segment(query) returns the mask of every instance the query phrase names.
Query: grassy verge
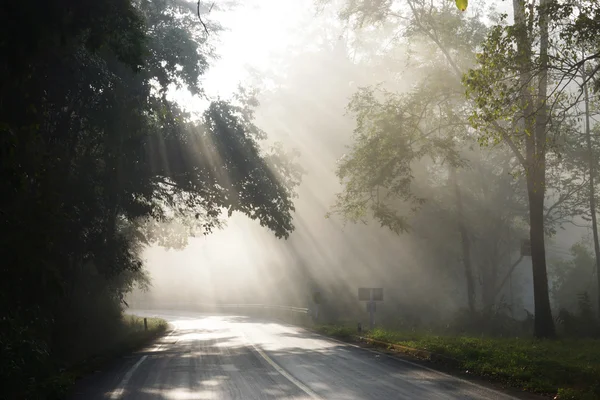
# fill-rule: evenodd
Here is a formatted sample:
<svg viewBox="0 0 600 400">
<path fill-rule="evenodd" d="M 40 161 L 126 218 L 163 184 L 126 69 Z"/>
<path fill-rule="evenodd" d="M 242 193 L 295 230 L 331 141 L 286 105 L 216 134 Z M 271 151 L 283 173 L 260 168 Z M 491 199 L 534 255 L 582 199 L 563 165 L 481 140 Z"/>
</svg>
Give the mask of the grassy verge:
<svg viewBox="0 0 600 400">
<path fill-rule="evenodd" d="M 567 339 L 552 341 L 540 341 L 532 339 L 465 337 L 438 336 L 424 333 L 402 332 L 377 329 L 362 336 L 375 340 L 424 350 L 456 360 L 456 366 L 461 370 L 518 388 L 533 392 L 545 394 L 557 394 L 560 400 L 570 400 L 581 399 L 585 400 L 600 399 L 600 340 L 585 340 Z M 324 334 L 344 339 L 354 338 L 355 330 L 342 326 L 318 326 L 317 330 Z"/>
<path fill-rule="evenodd" d="M 123 355 L 142 348 L 166 332 L 168 325 L 165 320 L 157 318 L 147 318 L 147 331 L 144 327 L 143 317 L 139 317 L 131 315 L 124 315 L 116 333 L 102 343 L 98 345 L 93 354 L 82 361 L 67 368 L 62 372 L 52 377 L 35 389 L 35 393 L 44 393 L 46 399 L 62 399 L 68 392 L 77 380 L 97 370 L 111 361 Z"/>
<path fill-rule="evenodd" d="M 168 325 L 165 320 L 158 318 L 147 318 L 147 330 L 145 330 L 144 323 L 144 318 L 132 315 L 124 315 L 122 319 L 122 325 L 117 334 L 109 341 L 99 348 L 96 354 L 71 368 L 76 373 L 83 375 L 88 373 L 102 364 L 115 358 L 133 351 L 138 350 L 166 332 Z"/>
</svg>

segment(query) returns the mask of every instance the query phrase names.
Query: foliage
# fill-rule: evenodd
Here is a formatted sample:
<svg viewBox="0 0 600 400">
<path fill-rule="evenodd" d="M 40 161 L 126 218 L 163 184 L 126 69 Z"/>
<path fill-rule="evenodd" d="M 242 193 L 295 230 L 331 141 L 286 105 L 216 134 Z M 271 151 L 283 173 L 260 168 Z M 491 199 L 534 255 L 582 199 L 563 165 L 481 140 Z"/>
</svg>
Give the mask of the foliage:
<svg viewBox="0 0 600 400">
<path fill-rule="evenodd" d="M 413 347 L 427 350 L 459 360 L 462 369 L 474 374 L 491 378 L 524 389 L 544 393 L 554 393 L 560 388 L 583 386 L 592 386 L 598 383 L 598 364 L 596 358 L 599 350 L 597 341 L 565 341 L 559 342 L 535 341 L 524 339 L 492 339 L 486 338 L 430 336 L 410 337 L 385 332 L 374 332 L 374 338 L 383 339 Z"/>
<path fill-rule="evenodd" d="M 446 335 L 469 336 L 503 337 L 528 336 L 532 335 L 532 324 L 531 315 L 527 318 L 520 320 L 515 319 L 510 316 L 510 305 L 501 303 L 500 305 L 487 309 L 478 312 L 474 315 L 465 311 L 459 311 L 450 319 L 442 331 L 439 327 L 437 331 L 442 332 Z"/>
<path fill-rule="evenodd" d="M 579 308 L 579 301 L 578 296 L 583 293 L 594 293 L 593 277 L 595 268 L 595 259 L 588 245 L 584 242 L 580 242 L 573 245 L 570 250 L 572 257 L 566 260 L 560 259 L 554 260 L 551 265 L 551 275 L 553 279 L 553 287 L 552 291 L 553 299 L 556 308 L 563 308 L 571 312 L 576 312 Z"/>
<path fill-rule="evenodd" d="M 595 292 L 596 288 L 593 284 L 593 277 L 596 266 L 595 259 L 586 243 L 580 242 L 572 246 L 571 250 L 572 258 L 565 260 L 558 260 L 552 263 L 552 272 L 553 282 L 552 295 L 555 306 L 559 311 L 557 318 L 558 325 L 564 334 L 571 337 L 598 337 L 600 333 L 600 327 L 596 314 L 596 308 L 592 304 L 591 298 L 596 298 Z"/>
<path fill-rule="evenodd" d="M 436 101 L 430 97 L 419 93 L 404 96 L 383 92 L 383 100 L 379 100 L 372 89 L 362 89 L 353 97 L 348 109 L 356 115 L 357 126 L 354 135 L 355 144 L 351 148 L 351 153 L 343 157 L 339 164 L 337 173 L 344 186 L 344 192 L 339 195 L 334 210 L 339 212 L 350 221 L 356 222 L 366 217 L 369 208 L 375 218 L 384 226 L 397 233 L 408 230 L 407 218 L 394 210 L 392 205 L 399 202 L 408 203 L 414 211 L 423 204 L 424 199 L 413 193 L 414 178 L 412 169 L 415 163 L 426 157 L 447 161 L 456 164 L 460 162 L 451 139 L 434 137 L 428 138 L 440 127 L 438 120 L 428 112 L 427 105 Z M 439 94 L 438 107 L 443 100 L 445 94 Z"/>
<path fill-rule="evenodd" d="M 546 223 L 571 221 L 575 215 L 587 219 L 591 213 L 595 225 L 594 197 L 592 180 L 594 163 L 589 161 L 597 144 L 589 136 L 588 83 L 597 73 L 597 40 L 591 38 L 590 33 L 598 28 L 593 21 L 597 16 L 597 6 L 585 1 L 579 3 L 544 1 L 537 6 L 527 1 L 514 2 L 514 24 L 499 23 L 492 28 L 478 55 L 478 67 L 469 71 L 464 80 L 468 95 L 476 105 L 470 119 L 472 126 L 479 131 L 479 139 L 482 144 L 506 142 L 518 158 L 527 177 L 532 250 L 532 260 L 536 309 L 536 336 L 553 336 L 553 329 L 548 294 L 545 252 L 543 232 L 555 233 L 554 228 Z M 587 146 L 583 149 L 581 137 L 580 100 L 583 96 L 586 118 L 584 133 L 587 138 Z M 549 194 L 558 200 L 552 205 L 545 208 L 545 198 Z"/>
<path fill-rule="evenodd" d="M 571 77 L 563 72 L 555 74 L 554 67 L 559 64 L 564 52 L 555 40 L 563 28 L 562 20 L 565 16 L 551 10 L 555 2 L 543 0 L 538 7 L 526 1 L 513 2 L 514 23 L 508 26 L 502 21 L 491 28 L 487 38 L 482 45 L 482 51 L 477 55 L 478 67 L 470 70 L 464 77 L 468 96 L 475 105 L 470 120 L 473 128 L 477 129 L 480 143 L 485 145 L 503 142 L 510 147 L 519 161 L 526 177 L 528 198 L 534 295 L 536 307 L 535 314 L 535 335 L 539 337 L 551 337 L 556 335 L 550 307 L 545 249 L 546 218 L 545 203 L 548 187 L 548 171 L 554 160 L 551 156 L 563 131 L 566 112 L 573 105 L 565 105 L 563 93 Z"/>
<path fill-rule="evenodd" d="M 37 386 L 31 386 L 29 395 L 34 398 L 43 395 L 45 399 L 63 399 L 69 392 L 76 381 L 86 375 L 98 370 L 113 360 L 126 354 L 144 347 L 152 341 L 166 332 L 168 325 L 165 320 L 158 318 L 147 318 L 147 331 L 144 326 L 144 318 L 132 315 L 123 315 L 119 320 L 115 330 L 109 335 L 101 336 L 101 339 L 93 343 L 93 349 L 90 354 L 65 370 L 46 379 Z"/>
<path fill-rule="evenodd" d="M 336 325 L 318 325 L 313 328 L 320 333 L 330 336 L 345 340 L 352 338 L 356 334 L 356 330 L 349 327 Z"/>
<path fill-rule="evenodd" d="M 571 312 L 566 309 L 560 309 L 557 318 L 557 320 L 559 327 L 565 336 L 572 337 L 586 338 L 595 337 L 597 338 L 600 334 L 600 329 L 592 309 L 591 302 L 587 293 L 584 293 L 579 296 L 580 306 L 580 311 L 576 314 Z"/>
<path fill-rule="evenodd" d="M 547 394 L 559 393 L 561 399 L 566 395 L 582 397 L 564 397 L 565 398 L 597 398 L 597 390 L 600 385 L 600 344 L 599 340 L 566 339 L 555 341 L 536 340 L 519 338 L 500 338 L 457 336 L 441 336 L 430 333 L 393 331 L 382 329 L 377 329 L 366 335 L 373 339 L 428 351 L 455 359 L 458 363 L 458 370 L 530 391 Z M 339 327 L 334 330 L 321 328 L 324 333 L 347 332 Z"/>
<path fill-rule="evenodd" d="M 466 11 L 466 10 L 468 6 L 468 0 L 456 0 L 456 7 L 461 11 Z"/>
<path fill-rule="evenodd" d="M 171 243 L 171 226 L 186 226 L 174 237 L 177 246 L 191 233 L 207 234 L 222 224 L 226 213 L 241 212 L 270 229 L 277 237 L 286 238 L 292 230 L 293 192 L 300 179 L 296 166 L 281 147 L 266 153 L 260 146 L 266 134 L 253 124 L 253 108 L 257 105 L 251 94 L 241 91 L 237 100 L 212 102 L 200 120 L 194 120 L 166 97 L 168 88 L 178 87 L 201 95 L 200 77 L 207 69 L 213 52 L 191 8 L 172 0 L 102 0 L 90 4 L 67 0 L 55 0 L 22 5 L 12 2 L 1 5 L 0 51 L 5 55 L 0 62 L 3 77 L 0 93 L 0 190 L 3 194 L 0 204 L 3 243 L 0 249 L 3 277 L 0 292 L 2 319 L 0 368 L 14 386 L 4 388 L 9 395 L 27 386 L 26 379 L 36 380 L 89 354 L 86 344 L 117 329 L 125 294 L 136 285 L 148 285 L 139 251 L 149 243 Z"/>
<path fill-rule="evenodd" d="M 355 117 L 356 125 L 350 150 L 338 163 L 337 174 L 343 186 L 332 211 L 353 222 L 367 222 L 371 217 L 395 233 L 409 232 L 412 236 L 428 238 L 428 251 L 438 256 L 437 264 L 451 264 L 455 260 L 463 260 L 470 307 L 475 308 L 475 279 L 479 278 L 481 289 L 481 303 L 484 308 L 492 307 L 502 289 L 503 279 L 511 265 L 522 233 L 526 213 L 524 180 L 520 177 L 512 181 L 518 166 L 506 147 L 477 151 L 472 145 L 476 133 L 470 129 L 467 117 L 472 106 L 465 98 L 460 76 L 473 63 L 479 42 L 485 37 L 486 28 L 478 16 L 468 17 L 455 12 L 446 2 L 427 4 L 417 1 L 409 1 L 405 10 L 396 2 L 381 2 L 377 8 L 372 2 L 347 2 L 341 17 L 360 23 L 399 22 L 395 29 L 402 34 L 389 40 L 399 47 L 406 41 L 411 51 L 408 71 L 403 72 L 402 78 L 418 79 L 401 93 L 393 92 L 381 86 L 360 88 L 352 98 L 347 110 Z M 455 236 L 458 229 L 461 240 L 448 239 Z"/>
<path fill-rule="evenodd" d="M 539 6 L 527 1 L 514 2 L 515 23 L 509 25 L 506 15 L 490 15 L 493 25 L 486 28 L 477 11 L 471 16 L 459 13 L 447 2 L 347 0 L 343 2 L 339 16 L 355 29 L 377 24 L 388 34 L 386 48 L 377 51 L 393 54 L 389 47 L 408 48 L 411 62 L 422 68 L 409 73 L 421 80 L 406 89 L 406 96 L 428 96 L 422 91 L 423 81 L 443 93 L 452 78 L 460 77 L 470 68 L 463 81 L 466 85 L 468 102 L 459 95 L 452 99 L 452 113 L 446 112 L 446 121 L 458 125 L 454 130 L 441 123 L 440 132 L 453 139 L 455 147 L 465 146 L 475 139 L 493 154 L 509 148 L 513 152 L 510 173 L 518 178 L 520 192 L 511 192 L 519 202 L 515 215 L 494 216 L 491 220 L 502 221 L 519 233 L 525 228 L 522 219 L 529 216 L 537 322 L 536 335 L 553 336 L 552 319 L 549 302 L 544 243 L 544 235 L 554 235 L 558 227 L 578 217 L 589 218 L 588 157 L 582 144 L 578 105 L 582 92 L 580 70 L 587 66 L 586 75 L 589 80 L 597 74 L 598 43 L 591 34 L 597 30 L 597 7 L 591 2 L 578 3 L 542 1 Z M 387 132 L 384 136 L 381 128 L 373 128 L 380 120 L 388 100 L 377 98 L 379 104 L 365 102 L 372 125 L 365 130 L 356 111 L 358 129 L 363 129 L 362 136 L 356 131 L 350 154 L 339 163 L 338 173 L 345 188 L 333 209 L 352 221 L 364 221 L 369 213 L 383 225 L 397 232 L 406 232 L 414 223 L 408 215 L 412 209 L 421 208 L 421 214 L 432 211 L 418 201 L 432 202 L 417 185 L 423 186 L 431 176 L 416 176 L 417 162 L 421 155 L 412 147 L 404 145 L 400 147 L 405 152 L 403 169 L 384 170 L 385 160 L 373 156 L 375 149 L 390 154 L 391 141 L 383 139 L 394 136 L 396 126 L 403 136 L 407 128 L 400 122 L 391 122 L 398 111 L 390 111 Z M 471 237 L 482 234 L 463 222 L 460 197 L 470 189 L 468 184 L 457 187 L 456 214 L 462 238 L 462 253 L 468 282 L 471 268 L 466 262 L 480 250 L 485 260 L 478 260 L 481 280 L 484 307 L 490 307 L 498 293 L 495 287 L 504 277 L 498 264 L 510 264 L 510 254 L 497 250 L 500 229 L 487 235 L 474 246 Z M 401 195 L 389 201 L 394 191 L 378 182 L 402 182 Z M 423 111 L 423 121 L 436 120 L 436 113 Z M 407 103 L 396 102 L 398 108 L 415 112 Z M 469 206 L 481 204 L 476 194 Z M 468 121 L 472 129 L 459 127 Z M 486 217 L 481 221 L 495 227 Z M 438 98 L 433 95 L 431 109 Z M 441 74 L 431 72 L 432 66 Z M 421 134 L 421 141 L 429 139 Z"/>
</svg>

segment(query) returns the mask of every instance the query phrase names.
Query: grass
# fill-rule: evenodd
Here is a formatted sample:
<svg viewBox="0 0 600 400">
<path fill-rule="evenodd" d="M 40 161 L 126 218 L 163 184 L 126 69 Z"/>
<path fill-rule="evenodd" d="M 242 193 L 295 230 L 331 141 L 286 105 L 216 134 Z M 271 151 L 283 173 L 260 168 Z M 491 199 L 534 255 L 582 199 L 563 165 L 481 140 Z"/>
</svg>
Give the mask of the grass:
<svg viewBox="0 0 600 400">
<path fill-rule="evenodd" d="M 167 329 L 168 325 L 165 320 L 158 318 L 147 318 L 147 331 L 144 327 L 144 318 L 132 315 L 124 315 L 122 318 L 122 323 L 118 333 L 107 343 L 98 350 L 97 354 L 77 366 L 77 370 L 85 373 L 91 367 L 95 367 L 99 364 L 129 352 L 137 350 L 163 334 Z"/>
<path fill-rule="evenodd" d="M 120 328 L 115 336 L 98 348 L 95 355 L 85 360 L 74 368 L 77 372 L 86 373 L 91 369 L 95 368 L 100 364 L 119 356 L 137 350 L 163 334 L 167 329 L 168 325 L 165 320 L 158 318 L 147 318 L 147 331 L 144 327 L 144 318 L 132 315 L 123 315 Z"/>
<path fill-rule="evenodd" d="M 144 318 L 133 315 L 123 315 L 123 326 L 126 333 L 130 335 L 134 333 L 134 335 L 143 333 L 143 335 L 149 335 L 161 334 L 166 331 L 168 326 L 167 322 L 163 319 L 151 317 L 147 318 L 148 331 L 144 331 L 144 324 L 143 322 Z"/>
<path fill-rule="evenodd" d="M 552 341 L 517 338 L 496 338 L 456 336 L 438 336 L 426 333 L 404 332 L 377 329 L 362 335 L 375 340 L 424 350 L 455 359 L 461 370 L 518 388 L 533 392 L 545 394 L 558 394 L 560 400 L 590 399 L 600 399 L 600 340 L 586 339 L 565 339 Z M 337 326 L 321 326 L 316 329 L 324 334 L 346 339 L 355 335 L 355 331 L 349 327 Z"/>
<path fill-rule="evenodd" d="M 318 332 L 328 336 L 336 337 L 337 338 L 346 340 L 351 338 L 356 335 L 356 330 L 350 328 L 345 326 L 337 325 L 321 325 L 314 327 Z"/>
<path fill-rule="evenodd" d="M 114 335 L 107 339 L 96 348 L 92 355 L 52 377 L 34 390 L 39 393 L 44 393 L 46 399 L 63 399 L 75 382 L 77 380 L 97 370 L 114 359 L 142 348 L 166 332 L 168 325 L 165 320 L 158 318 L 147 318 L 147 331 L 144 327 L 144 318 L 132 315 L 124 315 Z"/>
</svg>

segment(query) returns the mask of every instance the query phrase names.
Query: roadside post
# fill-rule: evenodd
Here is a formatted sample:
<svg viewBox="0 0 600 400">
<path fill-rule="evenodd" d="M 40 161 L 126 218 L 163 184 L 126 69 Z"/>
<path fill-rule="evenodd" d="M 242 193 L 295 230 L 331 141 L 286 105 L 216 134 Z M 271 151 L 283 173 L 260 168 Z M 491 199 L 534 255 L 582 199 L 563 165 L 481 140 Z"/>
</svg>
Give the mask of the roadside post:
<svg viewBox="0 0 600 400">
<path fill-rule="evenodd" d="M 514 271 L 514 268 L 511 268 L 509 275 L 509 281 L 510 303 L 510 308 L 511 316 L 515 319 L 515 314 L 514 299 L 513 292 L 512 275 Z M 532 257 L 531 247 L 531 243 L 530 239 L 521 239 L 521 259 L 524 257 Z"/>
<path fill-rule="evenodd" d="M 315 305 L 315 307 L 313 317 L 315 321 L 317 321 L 319 316 L 319 305 L 321 304 L 322 300 L 322 296 L 320 291 L 317 290 L 313 292 L 313 301 Z"/>
</svg>

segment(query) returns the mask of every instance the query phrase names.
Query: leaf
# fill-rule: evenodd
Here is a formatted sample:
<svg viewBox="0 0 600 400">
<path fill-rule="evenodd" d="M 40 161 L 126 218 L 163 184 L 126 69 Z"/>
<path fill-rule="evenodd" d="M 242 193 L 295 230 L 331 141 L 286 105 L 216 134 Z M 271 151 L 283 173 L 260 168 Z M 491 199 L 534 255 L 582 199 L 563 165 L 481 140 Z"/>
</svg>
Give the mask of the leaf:
<svg viewBox="0 0 600 400">
<path fill-rule="evenodd" d="M 468 0 L 454 0 L 456 1 L 456 5 L 459 10 L 464 12 L 467 9 L 468 5 Z"/>
</svg>

